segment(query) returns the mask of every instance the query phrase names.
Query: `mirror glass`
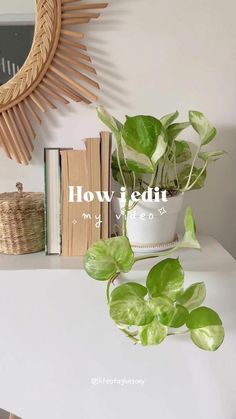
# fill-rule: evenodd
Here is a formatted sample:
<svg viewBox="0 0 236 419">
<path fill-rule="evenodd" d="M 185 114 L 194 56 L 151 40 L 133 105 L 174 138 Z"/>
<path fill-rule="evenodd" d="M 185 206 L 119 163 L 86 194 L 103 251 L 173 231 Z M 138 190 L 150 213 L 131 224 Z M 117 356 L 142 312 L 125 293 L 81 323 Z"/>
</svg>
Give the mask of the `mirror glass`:
<svg viewBox="0 0 236 419">
<path fill-rule="evenodd" d="M 0 0 L 0 86 L 4 84 L 12 78 L 17 73 L 24 63 L 31 49 L 34 34 L 35 20 L 35 0 Z"/>
</svg>

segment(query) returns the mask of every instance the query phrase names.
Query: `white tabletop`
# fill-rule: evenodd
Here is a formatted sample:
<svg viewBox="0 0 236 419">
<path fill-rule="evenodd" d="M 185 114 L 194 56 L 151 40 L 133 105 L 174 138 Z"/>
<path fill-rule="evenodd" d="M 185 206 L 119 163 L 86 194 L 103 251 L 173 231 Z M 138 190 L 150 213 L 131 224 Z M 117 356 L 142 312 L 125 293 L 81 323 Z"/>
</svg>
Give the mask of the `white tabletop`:
<svg viewBox="0 0 236 419">
<path fill-rule="evenodd" d="M 236 337 L 236 310 L 235 306 L 236 286 L 236 263 L 226 251 L 212 239 L 206 238 L 206 248 L 200 254 L 196 251 L 181 253 L 181 261 L 189 268 L 185 278 L 187 283 L 205 280 L 208 294 L 205 304 L 220 312 L 226 331 L 226 338 L 222 347 L 215 353 L 203 352 L 193 345 L 187 336 L 169 337 L 158 347 L 144 348 L 140 346 L 133 346 L 131 342 L 117 330 L 107 312 L 105 297 L 105 284 L 90 279 L 79 269 L 48 269 L 40 270 L 40 264 L 35 271 L 32 266 L 27 268 L 26 261 L 30 264 L 31 256 L 17 258 L 19 263 L 10 269 L 5 262 L 0 278 L 0 407 L 13 412 L 24 419 L 119 419 L 151 417 L 159 417 L 165 419 L 235 419 L 236 409 L 236 363 L 235 359 Z M 145 277 L 145 272 L 141 268 L 129 275 L 130 279 L 140 280 Z M 139 384 L 109 384 L 109 380 L 140 380 Z M 103 383 L 95 385 L 91 382 L 102 379 Z M 32 259 L 40 258 L 44 259 L 43 255 L 34 255 Z M 202 261 L 200 266 L 196 260 L 197 256 Z M 149 261 L 148 268 L 156 261 Z M 5 259 L 2 255 L 1 262 Z"/>
<path fill-rule="evenodd" d="M 172 254 L 171 257 L 180 257 L 183 267 L 186 271 L 219 272 L 230 272 L 235 270 L 236 263 L 233 257 L 211 236 L 202 235 L 198 237 L 202 248 L 200 251 L 193 251 L 189 249 L 184 249 Z M 31 270 L 35 269 L 46 270 L 56 269 L 71 270 L 83 270 L 83 257 L 45 256 L 44 251 L 30 255 L 12 256 L 0 254 L 0 270 Z M 133 268 L 134 270 L 139 271 L 149 269 L 151 261 L 147 260 L 135 264 Z"/>
</svg>

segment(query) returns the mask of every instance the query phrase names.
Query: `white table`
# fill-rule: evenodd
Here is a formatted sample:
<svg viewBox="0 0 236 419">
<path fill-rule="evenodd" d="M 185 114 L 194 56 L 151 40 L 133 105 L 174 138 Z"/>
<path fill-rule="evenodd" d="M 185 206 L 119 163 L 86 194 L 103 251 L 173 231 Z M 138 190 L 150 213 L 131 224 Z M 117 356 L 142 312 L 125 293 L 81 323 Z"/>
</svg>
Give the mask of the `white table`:
<svg viewBox="0 0 236 419">
<path fill-rule="evenodd" d="M 187 283 L 205 280 L 208 294 L 205 304 L 215 308 L 221 315 L 226 331 L 226 338 L 222 347 L 215 353 L 203 352 L 193 345 L 187 336 L 169 337 L 161 346 L 145 348 L 134 345 L 116 329 L 108 315 L 105 297 L 105 284 L 89 279 L 81 268 L 81 260 L 77 258 L 46 257 L 42 254 L 14 257 L 0 256 L 0 407 L 13 412 L 24 419 L 120 419 L 152 417 L 163 419 L 236 419 L 236 363 L 235 359 L 236 339 L 236 261 L 213 239 L 207 236 L 200 238 L 203 248 L 202 252 L 188 250 L 179 252 L 180 259 L 186 271 Z M 137 263 L 135 270 L 128 278 L 141 281 L 155 260 Z M 92 378 L 110 379 L 143 380 L 145 384 L 92 384 Z"/>
</svg>

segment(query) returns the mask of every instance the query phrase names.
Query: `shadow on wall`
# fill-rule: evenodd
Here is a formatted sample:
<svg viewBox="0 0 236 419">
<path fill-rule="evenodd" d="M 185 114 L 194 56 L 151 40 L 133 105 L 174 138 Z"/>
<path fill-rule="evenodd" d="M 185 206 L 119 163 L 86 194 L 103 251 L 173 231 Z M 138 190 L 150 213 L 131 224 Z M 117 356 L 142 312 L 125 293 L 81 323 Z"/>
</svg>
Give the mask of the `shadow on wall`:
<svg viewBox="0 0 236 419">
<path fill-rule="evenodd" d="M 119 106 L 127 108 L 128 104 L 127 98 L 129 95 L 127 91 L 124 87 L 124 78 L 116 65 L 114 64 L 119 53 L 115 48 L 112 54 L 108 53 L 106 46 L 110 44 L 110 32 L 113 36 L 118 35 L 122 30 L 123 21 L 122 17 L 130 13 L 126 6 L 127 0 L 121 0 L 118 2 L 114 0 L 109 0 L 109 5 L 107 9 L 102 9 L 99 21 L 91 21 L 88 25 L 83 25 L 82 29 L 85 36 L 84 42 L 88 48 L 88 52 L 97 71 L 97 76 L 92 77 L 99 82 L 101 90 L 99 91 L 90 87 L 98 97 L 98 102 L 103 104 L 109 108 Z M 50 127 L 53 126 L 57 128 L 64 124 L 65 118 L 79 112 L 78 108 L 75 109 L 71 106 L 61 106 L 58 102 L 56 110 L 48 110 L 46 114 L 42 114 L 42 125 L 40 126 L 32 120 L 37 135 L 35 141 L 35 148 L 31 165 L 39 167 L 42 163 L 42 148 L 49 145 L 51 134 Z M 79 102 L 78 107 L 89 106 Z M 88 107 L 93 109 L 96 105 L 91 105 Z"/>
<path fill-rule="evenodd" d="M 127 8 L 127 0 L 120 0 L 118 3 L 117 0 L 108 0 L 108 8 L 102 11 L 100 19 L 89 24 L 84 31 L 86 36 L 85 41 L 98 74 L 98 79 L 101 89 L 99 100 L 103 105 L 109 108 L 120 106 L 121 107 L 127 108 L 129 105 L 127 98 L 129 97 L 129 93 L 124 87 L 124 78 L 118 68 L 113 62 L 117 62 L 117 54 L 119 57 L 119 51 L 116 47 L 110 55 L 106 50 L 106 45 L 110 44 L 110 33 L 114 39 L 121 32 L 124 21 L 123 17 L 131 13 L 129 5 Z M 122 49 L 122 44 L 118 47 Z"/>
<path fill-rule="evenodd" d="M 98 97 L 98 103 L 101 103 L 110 109 L 118 106 L 126 108 L 130 106 L 126 98 L 131 96 L 124 87 L 124 78 L 114 62 L 117 62 L 117 55 L 120 52 L 115 49 L 112 54 L 108 53 L 106 45 L 110 44 L 110 39 L 109 32 L 113 35 L 122 31 L 123 17 L 131 12 L 126 9 L 126 1 L 122 0 L 118 2 L 114 0 L 109 0 L 109 4 L 108 8 L 101 11 L 101 18 L 97 21 L 93 21 L 83 27 L 83 31 L 85 38 L 84 42 L 88 49 L 88 53 L 92 60 L 92 63 L 97 71 L 97 76 L 92 76 L 100 85 L 100 91 L 91 88 Z M 69 117 L 77 116 L 81 110 L 90 109 L 95 111 L 97 104 L 87 105 L 82 102 L 75 107 L 69 105 L 65 106 L 58 103 L 56 111 L 49 109 L 42 119 L 42 125 L 38 125 L 32 120 L 37 135 L 35 141 L 35 147 L 33 155 L 33 159 L 30 164 L 33 166 L 41 166 L 44 147 L 54 146 L 53 142 L 51 143 L 52 132 L 51 129 L 52 126 L 58 130 L 64 126 L 66 120 Z"/>
<path fill-rule="evenodd" d="M 236 127 L 219 127 L 215 143 L 211 142 L 211 148 L 219 149 L 223 149 L 228 153 L 218 161 L 211 164 L 208 170 L 208 176 L 204 189 L 189 192 L 185 194 L 185 208 L 189 205 L 192 207 L 196 220 L 198 232 L 211 235 L 220 241 L 222 245 L 236 257 L 236 185 L 235 181 L 236 177 Z M 184 208 L 179 223 L 180 230 L 182 229 L 184 212 Z M 231 224 L 229 220 L 234 220 Z"/>
</svg>

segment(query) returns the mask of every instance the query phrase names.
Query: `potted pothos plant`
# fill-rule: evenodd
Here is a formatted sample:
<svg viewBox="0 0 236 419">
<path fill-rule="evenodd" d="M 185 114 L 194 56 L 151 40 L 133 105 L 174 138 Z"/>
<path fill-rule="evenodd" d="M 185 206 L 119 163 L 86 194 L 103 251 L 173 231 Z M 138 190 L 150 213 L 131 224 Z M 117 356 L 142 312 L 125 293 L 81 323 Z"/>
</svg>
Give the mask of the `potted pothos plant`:
<svg viewBox="0 0 236 419">
<path fill-rule="evenodd" d="M 120 184 L 125 189 L 127 197 L 131 197 L 134 192 L 138 197 L 134 203 L 131 199 L 125 206 L 119 197 L 113 199 L 116 221 L 121 226 L 122 217 L 127 218 L 127 234 L 134 249 L 140 251 L 149 249 L 154 251 L 163 247 L 171 246 L 176 237 L 176 229 L 178 216 L 182 206 L 184 192 L 198 189 L 203 187 L 207 176 L 207 171 L 210 164 L 218 159 L 224 154 L 223 150 L 206 151 L 206 146 L 215 138 L 217 133 L 216 129 L 200 111 L 189 111 L 189 120 L 185 122 L 175 122 L 180 114 L 176 112 L 158 119 L 152 116 L 139 115 L 132 117 L 127 116 L 124 124 L 109 114 L 104 107 L 98 106 L 97 111 L 100 120 L 113 132 L 116 143 L 116 148 L 112 156 L 112 172 L 114 180 Z M 194 154 L 189 142 L 182 140 L 180 136 L 190 126 L 200 137 Z M 151 202 L 141 198 L 151 190 L 154 194 L 159 191 L 159 203 L 157 198 Z"/>
<path fill-rule="evenodd" d="M 158 345 L 171 335 L 184 334 L 190 335 L 193 343 L 203 350 L 214 351 L 218 349 L 224 340 L 224 329 L 219 315 L 209 307 L 201 306 L 206 296 L 206 291 L 204 283 L 195 283 L 184 290 L 184 272 L 179 260 L 168 257 L 152 267 L 147 276 L 145 285 L 135 282 L 124 281 L 119 285 L 119 276 L 132 270 L 133 265 L 143 259 L 152 258 L 160 256 L 170 256 L 173 251 L 186 247 L 196 249 L 200 248 L 196 235 L 195 222 L 190 208 L 187 208 L 185 216 L 185 233 L 181 241 L 179 241 L 175 248 L 164 253 L 145 255 L 135 257 L 129 241 L 126 235 L 126 218 L 123 219 L 123 235 L 105 240 L 101 240 L 94 244 L 87 252 L 84 258 L 84 268 L 88 275 L 96 280 L 107 282 L 107 299 L 110 315 L 116 325 L 133 343 L 145 346 L 152 345 Z M 111 291 L 112 283 L 116 287 Z"/>
</svg>

